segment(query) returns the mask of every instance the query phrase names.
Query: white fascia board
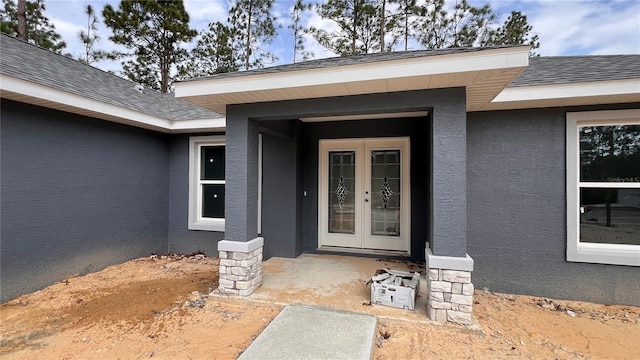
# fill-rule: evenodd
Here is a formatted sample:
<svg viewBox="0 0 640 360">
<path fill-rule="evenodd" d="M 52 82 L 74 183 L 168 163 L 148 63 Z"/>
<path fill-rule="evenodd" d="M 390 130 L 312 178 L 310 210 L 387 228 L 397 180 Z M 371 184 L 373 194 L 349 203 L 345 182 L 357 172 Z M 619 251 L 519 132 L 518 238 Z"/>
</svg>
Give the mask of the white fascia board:
<svg viewBox="0 0 640 360">
<path fill-rule="evenodd" d="M 0 89 L 27 96 L 69 106 L 123 119 L 132 122 L 167 130 L 171 128 L 171 121 L 103 102 L 56 89 L 24 80 L 0 74 Z"/>
<path fill-rule="evenodd" d="M 525 67 L 529 65 L 529 47 L 495 49 L 463 53 L 431 56 L 339 66 L 330 66 L 316 69 L 287 71 L 263 74 L 245 75 L 174 83 L 176 98 L 184 97 L 223 94 L 300 87 L 328 85 L 333 84 L 409 77 L 416 76 L 500 69 L 504 68 Z"/>
<path fill-rule="evenodd" d="M 111 118 L 116 117 L 124 120 L 123 123 L 137 125 L 144 128 L 153 128 L 165 132 L 183 132 L 213 130 L 220 131 L 224 131 L 226 126 L 226 118 L 201 119 L 195 120 L 173 121 L 161 118 L 96 100 L 74 94 L 6 75 L 0 73 L 0 89 L 6 91 L 26 96 L 76 108 L 90 111 L 94 113 L 103 114 Z M 110 119 L 104 119 L 108 121 L 113 121 Z"/>
<path fill-rule="evenodd" d="M 226 118 L 214 118 L 212 119 L 200 119 L 194 120 L 172 121 L 170 131 L 172 133 L 181 133 L 199 131 L 224 131 L 226 128 Z"/>
<path fill-rule="evenodd" d="M 493 99 L 492 103 L 495 103 L 543 100 L 569 98 L 582 97 L 591 97 L 615 95 L 636 94 L 640 94 L 640 79 L 630 79 L 628 80 L 602 81 L 550 85 L 528 86 L 506 88 Z"/>
</svg>

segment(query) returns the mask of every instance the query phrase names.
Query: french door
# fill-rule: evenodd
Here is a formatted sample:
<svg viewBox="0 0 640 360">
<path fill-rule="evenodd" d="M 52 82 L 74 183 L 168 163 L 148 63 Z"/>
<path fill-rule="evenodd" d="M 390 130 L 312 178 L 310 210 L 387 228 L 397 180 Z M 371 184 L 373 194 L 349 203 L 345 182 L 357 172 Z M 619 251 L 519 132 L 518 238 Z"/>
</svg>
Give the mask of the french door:
<svg viewBox="0 0 640 360">
<path fill-rule="evenodd" d="M 319 179 L 319 217 L 318 231 L 319 247 L 335 247 L 372 250 L 390 250 L 410 253 L 410 215 L 409 138 L 383 138 L 320 140 Z"/>
</svg>

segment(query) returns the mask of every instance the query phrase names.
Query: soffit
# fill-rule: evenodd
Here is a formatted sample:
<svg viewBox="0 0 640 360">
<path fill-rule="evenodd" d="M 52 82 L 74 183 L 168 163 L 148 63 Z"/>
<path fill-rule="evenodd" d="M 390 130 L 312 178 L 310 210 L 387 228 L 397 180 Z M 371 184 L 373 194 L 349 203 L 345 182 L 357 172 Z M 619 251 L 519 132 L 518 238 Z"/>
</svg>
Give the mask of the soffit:
<svg viewBox="0 0 640 360">
<path fill-rule="evenodd" d="M 467 110 L 472 111 L 489 102 L 528 66 L 528 47 L 511 47 L 476 51 L 394 60 L 289 71 L 285 69 L 277 72 L 240 74 L 236 76 L 205 79 L 174 84 L 176 97 L 181 98 L 208 109 L 226 115 L 226 106 L 232 104 L 267 102 L 286 100 L 344 96 L 441 88 L 467 87 Z"/>
</svg>

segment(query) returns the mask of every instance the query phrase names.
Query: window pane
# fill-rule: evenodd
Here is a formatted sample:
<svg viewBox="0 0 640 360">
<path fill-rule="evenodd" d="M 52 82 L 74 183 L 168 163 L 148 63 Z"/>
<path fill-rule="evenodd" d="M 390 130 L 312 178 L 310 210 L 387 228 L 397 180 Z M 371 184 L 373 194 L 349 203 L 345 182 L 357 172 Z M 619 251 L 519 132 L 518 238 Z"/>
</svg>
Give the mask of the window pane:
<svg viewBox="0 0 640 360">
<path fill-rule="evenodd" d="M 612 189 L 590 188 L 580 188 L 580 241 L 590 243 L 603 243 L 640 245 L 640 189 L 616 188 Z"/>
<path fill-rule="evenodd" d="M 400 150 L 372 150 L 371 155 L 371 198 L 372 202 L 371 207 L 371 235 L 400 236 L 400 196 L 401 192 L 400 183 Z"/>
<path fill-rule="evenodd" d="M 201 148 L 201 180 L 225 180 L 225 146 L 206 146 Z"/>
<path fill-rule="evenodd" d="M 640 125 L 614 125 L 612 126 L 588 126 L 580 127 L 580 180 L 586 182 L 640 182 Z"/>
<path fill-rule="evenodd" d="M 338 233 L 355 234 L 355 151 L 331 151 L 329 154 L 329 180 L 328 185 L 329 207 L 328 211 L 329 225 L 329 233 Z"/>
<path fill-rule="evenodd" d="M 202 186 L 202 197 L 203 195 L 202 204 L 202 216 L 208 218 L 224 218 L 225 190 L 225 185 L 221 184 L 206 184 Z"/>
</svg>

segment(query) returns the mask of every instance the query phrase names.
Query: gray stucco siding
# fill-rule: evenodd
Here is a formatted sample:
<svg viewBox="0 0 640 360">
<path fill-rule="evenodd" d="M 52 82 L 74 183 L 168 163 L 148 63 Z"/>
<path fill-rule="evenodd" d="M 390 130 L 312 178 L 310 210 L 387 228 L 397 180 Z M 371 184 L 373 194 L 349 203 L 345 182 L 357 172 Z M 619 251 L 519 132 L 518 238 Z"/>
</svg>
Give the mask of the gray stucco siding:
<svg viewBox="0 0 640 360">
<path fill-rule="evenodd" d="M 0 263 L 2 301 L 42 288 L 69 276 L 91 272 L 138 257 L 167 251 L 168 183 L 168 146 L 166 135 L 3 99 L 1 110 L 1 191 L 2 195 L 0 227 L 1 258 Z"/>
<path fill-rule="evenodd" d="M 262 235 L 264 239 L 264 257 L 269 258 L 273 256 L 286 257 L 297 257 L 302 251 L 302 213 L 300 207 L 302 196 L 301 183 L 302 175 L 300 164 L 301 155 L 299 131 L 300 127 L 297 120 L 271 122 L 285 124 L 280 131 L 264 131 L 262 139 L 263 154 L 262 167 Z"/>
<path fill-rule="evenodd" d="M 198 134 L 179 134 L 170 136 L 168 160 L 169 165 L 168 188 L 168 252 L 175 253 L 189 254 L 200 250 L 209 256 L 218 256 L 217 243 L 224 238 L 224 232 L 188 230 L 189 178 L 189 140 L 191 136 L 225 135 L 221 133 L 200 133 Z"/>
<path fill-rule="evenodd" d="M 637 267 L 568 262 L 566 256 L 565 125 L 567 112 L 614 108 L 613 107 L 594 107 L 541 109 L 469 113 L 467 124 L 467 250 L 474 261 L 473 281 L 477 288 L 486 287 L 494 291 L 588 301 L 598 303 L 640 305 L 640 271 Z"/>
</svg>

